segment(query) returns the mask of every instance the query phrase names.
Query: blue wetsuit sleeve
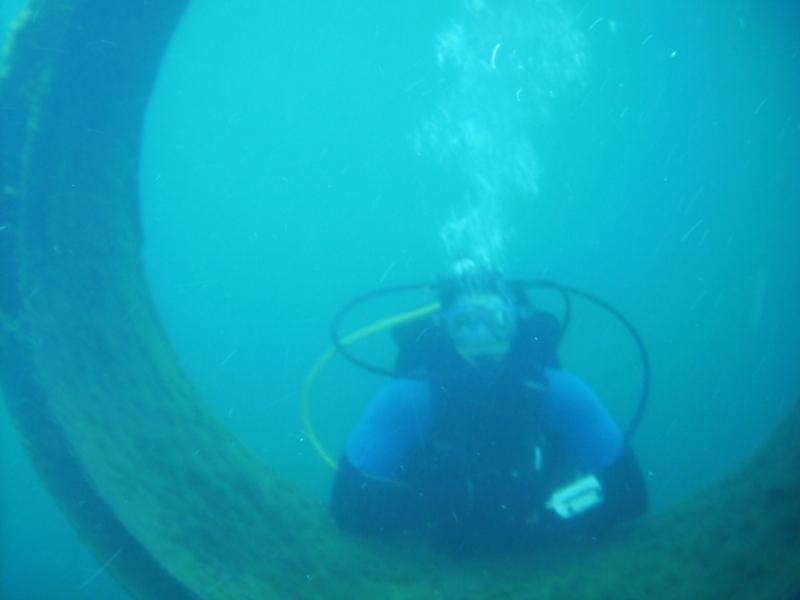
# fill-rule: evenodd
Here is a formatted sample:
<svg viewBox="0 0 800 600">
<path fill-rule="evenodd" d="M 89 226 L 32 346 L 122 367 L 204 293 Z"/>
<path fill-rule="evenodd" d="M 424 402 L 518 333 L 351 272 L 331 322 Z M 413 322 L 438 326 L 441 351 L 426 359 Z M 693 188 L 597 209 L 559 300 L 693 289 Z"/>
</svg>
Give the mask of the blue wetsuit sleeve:
<svg viewBox="0 0 800 600">
<path fill-rule="evenodd" d="M 429 384 L 421 380 L 397 379 L 383 388 L 369 406 L 360 423 L 351 436 L 346 446 L 345 455 L 350 463 L 357 471 L 375 478 L 392 479 L 396 474 L 398 468 L 414 443 L 420 440 L 425 431 L 430 425 L 432 417 Z"/>
<path fill-rule="evenodd" d="M 544 420 L 567 452 L 582 470 L 595 473 L 609 466 L 617 460 L 625 444 L 624 435 L 607 412 L 594 392 L 584 382 L 574 375 L 558 370 L 548 369 L 545 373 L 548 384 L 548 391 L 545 396 L 544 409 Z"/>
<path fill-rule="evenodd" d="M 572 458 L 578 468 L 597 477 L 603 489 L 603 503 L 571 519 L 559 519 L 550 511 L 545 511 L 541 535 L 551 535 L 558 540 L 570 535 L 599 535 L 617 523 L 643 514 L 647 510 L 648 497 L 644 479 L 636 458 L 624 435 L 604 408 L 594 392 L 578 378 L 562 371 L 548 370 L 545 374 L 549 385 L 544 404 L 544 419 L 562 446 Z"/>
<path fill-rule="evenodd" d="M 414 444 L 431 424 L 432 416 L 429 386 L 427 382 L 416 380 L 395 380 L 382 389 L 367 409 L 361 421 L 351 436 L 339 463 L 331 494 L 331 509 L 334 519 L 345 529 L 366 534 L 388 534 L 420 522 L 423 510 L 422 497 L 408 484 L 398 477 L 398 470 Z"/>
</svg>

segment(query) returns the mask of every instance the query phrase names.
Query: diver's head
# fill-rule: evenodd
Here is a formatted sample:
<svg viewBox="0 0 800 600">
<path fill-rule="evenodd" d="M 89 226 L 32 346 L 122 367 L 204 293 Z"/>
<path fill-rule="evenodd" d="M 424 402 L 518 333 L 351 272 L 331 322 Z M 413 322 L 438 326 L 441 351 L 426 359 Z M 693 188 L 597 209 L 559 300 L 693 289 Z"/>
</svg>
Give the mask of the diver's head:
<svg viewBox="0 0 800 600">
<path fill-rule="evenodd" d="M 514 293 L 506 281 L 499 273 L 483 270 L 476 270 L 464 275 L 440 280 L 441 324 L 461 357 L 471 365 L 481 368 L 489 368 L 499 365 L 507 356 L 518 328 L 519 318 L 519 308 Z"/>
</svg>

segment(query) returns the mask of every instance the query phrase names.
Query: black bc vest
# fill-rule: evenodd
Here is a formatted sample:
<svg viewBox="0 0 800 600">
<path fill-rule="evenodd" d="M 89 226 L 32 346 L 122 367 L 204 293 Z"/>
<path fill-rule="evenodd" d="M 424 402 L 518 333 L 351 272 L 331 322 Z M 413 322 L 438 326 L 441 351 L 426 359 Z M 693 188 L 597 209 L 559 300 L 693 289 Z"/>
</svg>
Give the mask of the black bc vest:
<svg viewBox="0 0 800 600">
<path fill-rule="evenodd" d="M 472 530 L 494 535 L 504 528 L 510 532 L 520 529 L 520 522 L 535 517 L 535 509 L 543 505 L 550 492 L 574 476 L 556 442 L 543 427 L 540 412 L 546 385 L 543 369 L 559 367 L 556 349 L 561 332 L 558 320 L 546 313 L 535 313 L 521 324 L 506 360 L 491 374 L 480 373 L 462 360 L 445 334 L 431 322 L 394 332 L 399 348 L 397 366 L 400 373 L 427 378 L 431 386 L 433 405 L 432 427 L 403 464 L 403 478 L 417 489 L 428 509 L 431 521 L 439 529 L 457 531 L 461 537 Z"/>
</svg>

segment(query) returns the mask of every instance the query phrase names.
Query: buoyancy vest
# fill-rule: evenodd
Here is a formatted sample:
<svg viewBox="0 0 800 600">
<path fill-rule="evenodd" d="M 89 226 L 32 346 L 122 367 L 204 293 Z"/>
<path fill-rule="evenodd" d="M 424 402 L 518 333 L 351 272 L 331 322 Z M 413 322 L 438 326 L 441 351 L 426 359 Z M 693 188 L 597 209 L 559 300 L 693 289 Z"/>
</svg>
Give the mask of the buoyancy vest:
<svg viewBox="0 0 800 600">
<path fill-rule="evenodd" d="M 424 372 L 431 388 L 432 414 L 431 425 L 402 466 L 403 478 L 417 488 L 428 509 L 432 528 L 450 543 L 460 543 L 465 537 L 502 536 L 516 535 L 527 522 L 536 517 L 552 490 L 574 477 L 570 462 L 544 424 L 542 408 L 547 386 L 544 369 L 558 367 L 557 346 L 560 336 L 559 323 L 548 313 L 536 313 L 521 324 L 506 360 L 492 374 L 481 373 L 463 361 L 445 335 L 431 325 L 415 333 L 405 331 L 420 354 L 398 354 L 398 364 L 418 375 Z"/>
</svg>

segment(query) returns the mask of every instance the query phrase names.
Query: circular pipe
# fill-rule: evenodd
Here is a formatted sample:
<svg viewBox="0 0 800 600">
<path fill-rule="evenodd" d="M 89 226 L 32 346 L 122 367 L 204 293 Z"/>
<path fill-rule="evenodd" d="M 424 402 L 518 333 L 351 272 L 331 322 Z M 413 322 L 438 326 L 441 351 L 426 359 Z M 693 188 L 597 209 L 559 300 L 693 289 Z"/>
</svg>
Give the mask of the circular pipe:
<svg viewBox="0 0 800 600">
<path fill-rule="evenodd" d="M 795 597 L 800 591 L 800 502 L 800 417 L 796 409 L 757 456 L 734 475 L 666 514 L 647 519 L 622 536 L 572 552 L 559 552 L 560 561 L 538 557 L 457 565 L 416 546 L 412 552 L 391 545 L 363 546 L 333 529 L 324 509 L 275 476 L 230 434 L 207 408 L 184 373 L 160 325 L 142 272 L 137 180 L 141 124 L 161 56 L 186 4 L 184 0 L 130 3 L 125 0 L 34 0 L 17 27 L 0 73 L 0 376 L 8 408 L 37 470 L 99 562 L 136 598 L 226 598 L 515 597 Z"/>
</svg>

